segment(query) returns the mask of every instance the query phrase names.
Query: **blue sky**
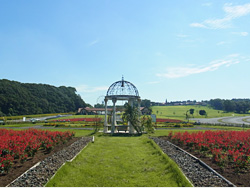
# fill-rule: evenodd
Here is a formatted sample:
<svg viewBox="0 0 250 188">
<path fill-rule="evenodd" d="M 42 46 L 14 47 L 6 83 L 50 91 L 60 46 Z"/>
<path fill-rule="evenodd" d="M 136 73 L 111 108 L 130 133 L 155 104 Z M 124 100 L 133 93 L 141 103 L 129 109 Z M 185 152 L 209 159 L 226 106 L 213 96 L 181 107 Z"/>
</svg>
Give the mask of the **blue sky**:
<svg viewBox="0 0 250 188">
<path fill-rule="evenodd" d="M 58 86 L 70 86 L 75 87 L 84 100 L 92 105 L 99 101 L 101 96 L 105 95 L 109 86 L 116 81 L 121 80 L 123 74 L 125 80 L 132 82 L 137 88 L 142 99 L 148 99 L 159 102 L 183 100 L 207 100 L 215 98 L 229 99 L 234 98 L 249 98 L 250 89 L 249 84 L 250 76 L 249 72 L 250 68 L 250 1 L 242 0 L 177 0 L 173 1 L 163 0 L 66 0 L 10 0 L 0 0 L 0 79 L 7 79 L 27 83 L 40 83 Z"/>
</svg>

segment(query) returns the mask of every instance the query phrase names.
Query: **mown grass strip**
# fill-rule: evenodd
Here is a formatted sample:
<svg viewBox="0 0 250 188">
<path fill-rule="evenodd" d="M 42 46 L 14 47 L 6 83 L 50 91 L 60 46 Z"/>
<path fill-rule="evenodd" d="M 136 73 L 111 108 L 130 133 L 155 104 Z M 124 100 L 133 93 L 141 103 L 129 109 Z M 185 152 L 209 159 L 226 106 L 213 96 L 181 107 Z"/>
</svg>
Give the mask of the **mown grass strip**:
<svg viewBox="0 0 250 188">
<path fill-rule="evenodd" d="M 48 182 L 47 186 L 72 187 L 103 187 L 101 186 L 110 187 L 166 187 L 187 186 L 191 186 L 179 169 L 176 164 L 165 155 L 161 151 L 151 140 L 143 136 L 141 137 L 97 137 L 94 143 L 89 144 L 76 158 L 73 162 L 67 163 L 61 168 L 50 182 Z"/>
</svg>

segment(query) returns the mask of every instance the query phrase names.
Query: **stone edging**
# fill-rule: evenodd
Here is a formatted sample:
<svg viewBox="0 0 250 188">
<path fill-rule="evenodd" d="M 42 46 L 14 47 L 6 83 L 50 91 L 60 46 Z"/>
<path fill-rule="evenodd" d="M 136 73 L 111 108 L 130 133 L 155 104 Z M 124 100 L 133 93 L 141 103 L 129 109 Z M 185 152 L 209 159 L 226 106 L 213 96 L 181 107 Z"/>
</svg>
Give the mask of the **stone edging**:
<svg viewBox="0 0 250 188">
<path fill-rule="evenodd" d="M 168 141 L 167 141 L 168 143 L 175 147 L 179 150 L 180 150 L 193 158 L 199 162 L 200 164 L 214 173 L 225 181 L 232 187 L 236 187 L 234 184 L 221 175 L 216 171 L 209 166 L 201 160 L 194 156 L 188 152 L 184 150 L 179 147 Z"/>
<path fill-rule="evenodd" d="M 92 139 L 92 142 L 94 138 L 88 137 L 82 137 L 81 139 L 71 144 L 71 145 L 64 149 L 44 159 L 43 161 L 39 162 L 32 167 L 12 182 L 11 183 L 6 186 L 8 187 L 41 187 L 45 185 L 61 166 L 67 161 L 72 161 L 87 145 Z"/>
<path fill-rule="evenodd" d="M 175 161 L 185 175 L 192 183 L 195 187 L 237 187 L 210 167 L 205 163 L 196 157 L 175 145 L 168 141 L 161 139 L 157 137 L 151 137 L 151 139 L 155 141 L 155 143 L 159 145 L 163 152 L 166 154 Z"/>
</svg>

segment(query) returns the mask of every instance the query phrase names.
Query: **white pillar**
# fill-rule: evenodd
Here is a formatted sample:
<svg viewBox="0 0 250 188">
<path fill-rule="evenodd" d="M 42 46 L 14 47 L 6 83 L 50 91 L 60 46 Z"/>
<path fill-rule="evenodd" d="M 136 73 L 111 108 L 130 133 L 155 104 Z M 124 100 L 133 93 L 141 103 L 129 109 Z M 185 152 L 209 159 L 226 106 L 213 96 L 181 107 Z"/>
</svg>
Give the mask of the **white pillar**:
<svg viewBox="0 0 250 188">
<path fill-rule="evenodd" d="M 104 133 L 107 133 L 108 131 L 107 117 L 107 104 L 108 100 L 109 99 L 105 98 L 105 115 L 104 128 Z"/>
<path fill-rule="evenodd" d="M 115 104 L 117 100 L 114 98 L 113 100 L 112 98 L 113 106 L 113 118 L 111 119 L 113 119 L 111 127 L 111 134 L 114 134 L 115 130 L 116 120 L 116 105 Z"/>
<path fill-rule="evenodd" d="M 134 134 L 135 132 L 135 130 L 131 123 L 132 122 L 128 122 L 129 130 L 129 134 Z M 128 103 L 132 108 L 133 106 L 133 99 L 129 99 Z"/>
</svg>

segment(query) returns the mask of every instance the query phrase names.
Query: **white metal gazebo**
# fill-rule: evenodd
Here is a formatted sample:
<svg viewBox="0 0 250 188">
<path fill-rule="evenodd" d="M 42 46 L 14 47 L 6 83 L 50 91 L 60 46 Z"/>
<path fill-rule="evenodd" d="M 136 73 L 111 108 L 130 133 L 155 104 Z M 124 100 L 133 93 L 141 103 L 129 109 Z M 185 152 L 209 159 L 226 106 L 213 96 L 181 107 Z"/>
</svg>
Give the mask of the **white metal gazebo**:
<svg viewBox="0 0 250 188">
<path fill-rule="evenodd" d="M 131 82 L 125 81 L 123 77 L 122 76 L 122 80 L 114 83 L 110 86 L 108 90 L 104 100 L 105 102 L 105 114 L 104 129 L 104 133 L 109 133 L 113 134 L 118 132 L 121 126 L 118 126 L 116 120 L 116 102 L 120 100 L 123 101 L 128 101 L 129 105 L 133 106 L 135 101 L 139 102 L 138 103 L 138 110 L 140 109 L 140 105 L 141 101 L 138 90 L 137 89 Z M 113 107 L 111 125 L 108 125 L 107 118 L 107 104 L 110 99 L 113 103 Z M 128 122 L 128 126 L 123 126 L 122 129 L 123 131 L 127 132 L 128 130 L 129 134 L 135 134 L 136 132 L 130 122 Z M 111 130 L 109 131 L 108 127 L 111 127 Z"/>
</svg>

